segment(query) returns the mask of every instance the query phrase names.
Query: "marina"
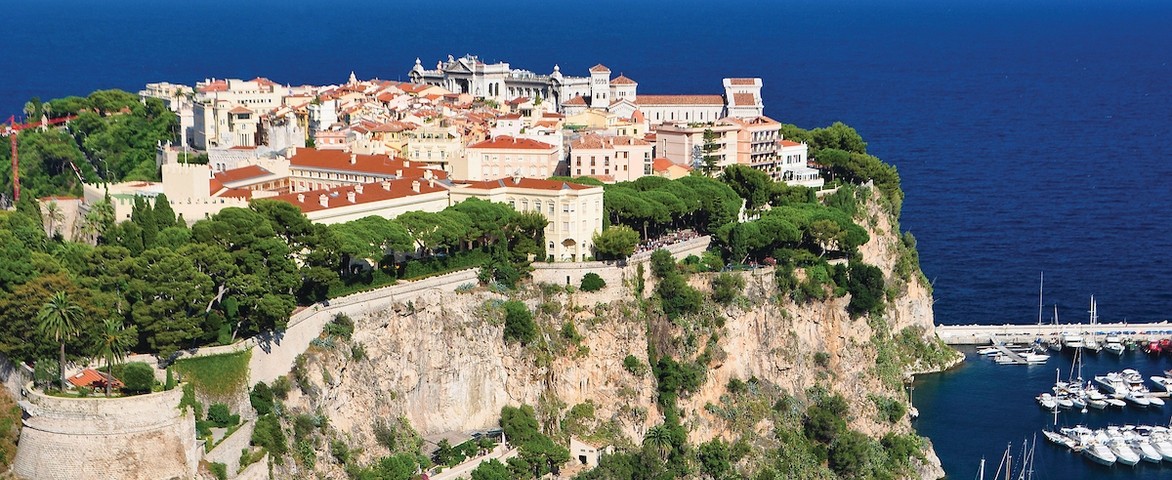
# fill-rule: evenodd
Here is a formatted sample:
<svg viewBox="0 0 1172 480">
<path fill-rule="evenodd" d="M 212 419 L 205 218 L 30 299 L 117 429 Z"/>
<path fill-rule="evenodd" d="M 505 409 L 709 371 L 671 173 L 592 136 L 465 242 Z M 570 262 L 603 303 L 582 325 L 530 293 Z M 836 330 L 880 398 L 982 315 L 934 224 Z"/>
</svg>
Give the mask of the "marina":
<svg viewBox="0 0 1172 480">
<path fill-rule="evenodd" d="M 1156 323 L 1124 323 L 1070 324 L 1059 325 L 1047 324 L 960 325 L 936 325 L 937 336 L 945 343 L 951 345 L 978 345 L 1012 343 L 1033 343 L 1040 340 L 1060 338 L 1065 334 L 1070 339 L 1074 335 L 1081 336 L 1083 340 L 1091 339 L 1099 343 L 1105 343 L 1110 336 L 1122 346 L 1124 342 L 1143 342 L 1146 346 L 1149 342 L 1162 340 L 1172 336 L 1172 324 L 1166 320 Z"/>
</svg>

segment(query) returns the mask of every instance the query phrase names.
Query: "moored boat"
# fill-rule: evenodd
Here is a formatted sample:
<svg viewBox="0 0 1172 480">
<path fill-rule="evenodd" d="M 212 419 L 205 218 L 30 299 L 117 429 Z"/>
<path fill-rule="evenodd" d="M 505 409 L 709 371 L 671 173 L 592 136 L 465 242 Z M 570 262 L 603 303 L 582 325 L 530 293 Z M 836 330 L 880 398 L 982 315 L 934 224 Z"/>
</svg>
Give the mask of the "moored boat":
<svg viewBox="0 0 1172 480">
<path fill-rule="evenodd" d="M 1108 466 L 1114 465 L 1117 461 L 1117 457 L 1107 446 L 1096 443 L 1086 445 L 1081 452 L 1089 459 L 1097 463 Z"/>
<path fill-rule="evenodd" d="M 1151 376 L 1150 379 L 1158 390 L 1167 391 L 1172 391 L 1172 378 L 1161 376 Z"/>
<path fill-rule="evenodd" d="M 1055 397 L 1049 393 L 1043 393 L 1036 397 L 1036 399 L 1041 406 L 1046 409 L 1051 410 L 1055 408 L 1057 404 Z"/>
<path fill-rule="evenodd" d="M 1139 463 L 1140 459 L 1139 455 L 1121 438 L 1115 438 L 1108 441 L 1107 445 L 1110 450 L 1115 456 L 1118 463 L 1133 466 Z"/>
<path fill-rule="evenodd" d="M 1140 456 L 1142 460 L 1151 463 L 1160 463 L 1164 457 L 1147 441 L 1144 439 L 1137 439 L 1129 442 L 1129 446 Z"/>
</svg>

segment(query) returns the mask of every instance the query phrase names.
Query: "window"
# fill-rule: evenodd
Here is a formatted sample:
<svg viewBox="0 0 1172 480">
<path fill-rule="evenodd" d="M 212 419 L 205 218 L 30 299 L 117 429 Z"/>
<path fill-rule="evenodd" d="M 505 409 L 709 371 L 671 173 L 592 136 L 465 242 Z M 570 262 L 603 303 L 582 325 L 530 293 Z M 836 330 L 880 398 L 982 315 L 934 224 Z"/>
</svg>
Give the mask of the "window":
<svg viewBox="0 0 1172 480">
<path fill-rule="evenodd" d="M 542 211 L 542 204 L 541 200 L 535 200 L 534 203 L 535 211 L 539 213 Z"/>
<path fill-rule="evenodd" d="M 566 221 L 568 222 L 562 222 L 562 231 L 564 232 L 568 232 L 570 228 L 570 226 L 569 228 L 570 222 Z"/>
</svg>

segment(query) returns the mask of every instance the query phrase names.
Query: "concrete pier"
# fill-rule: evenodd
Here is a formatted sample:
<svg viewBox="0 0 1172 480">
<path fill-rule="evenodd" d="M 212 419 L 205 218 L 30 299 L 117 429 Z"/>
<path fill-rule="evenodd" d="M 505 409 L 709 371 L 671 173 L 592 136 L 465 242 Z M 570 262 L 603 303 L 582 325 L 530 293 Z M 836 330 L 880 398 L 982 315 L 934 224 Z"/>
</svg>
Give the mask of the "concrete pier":
<svg viewBox="0 0 1172 480">
<path fill-rule="evenodd" d="M 1172 337 L 1172 323 L 1164 321 L 1157 323 L 1136 324 L 1124 323 L 1073 324 L 1016 325 L 1012 324 L 998 325 L 936 325 L 935 330 L 940 339 L 949 345 L 980 345 L 994 343 L 1029 343 L 1039 339 L 1048 340 L 1056 338 L 1065 333 L 1075 333 L 1101 341 L 1108 335 L 1115 335 L 1125 339 L 1143 341 Z"/>
</svg>

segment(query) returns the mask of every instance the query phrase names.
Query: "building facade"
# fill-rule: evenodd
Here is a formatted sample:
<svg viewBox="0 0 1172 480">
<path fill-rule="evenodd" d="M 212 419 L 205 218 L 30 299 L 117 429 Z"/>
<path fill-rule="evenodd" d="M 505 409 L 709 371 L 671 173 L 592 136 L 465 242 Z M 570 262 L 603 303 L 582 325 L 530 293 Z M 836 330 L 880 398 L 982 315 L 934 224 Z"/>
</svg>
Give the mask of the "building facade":
<svg viewBox="0 0 1172 480">
<path fill-rule="evenodd" d="M 597 178 L 607 183 L 631 181 L 652 173 L 652 145 L 644 140 L 628 137 L 603 136 L 596 134 L 586 134 L 571 142 L 568 164 L 569 174 L 574 177 L 587 176 Z"/>
<path fill-rule="evenodd" d="M 453 186 L 450 192 L 452 205 L 473 197 L 483 200 L 504 203 L 521 212 L 541 212 L 549 221 L 544 233 L 548 259 L 555 261 L 582 261 L 593 257 L 593 236 L 602 230 L 603 203 L 603 188 L 559 181 L 514 176 L 488 181 L 470 182 Z"/>
<path fill-rule="evenodd" d="M 545 178 L 557 174 L 560 162 L 560 149 L 554 145 L 527 138 L 519 138 L 507 136 L 500 136 L 470 145 L 466 149 L 466 159 L 461 162 L 455 162 L 452 166 L 452 177 L 458 180 L 479 181 L 511 175 L 517 175 L 525 177 Z"/>
</svg>

